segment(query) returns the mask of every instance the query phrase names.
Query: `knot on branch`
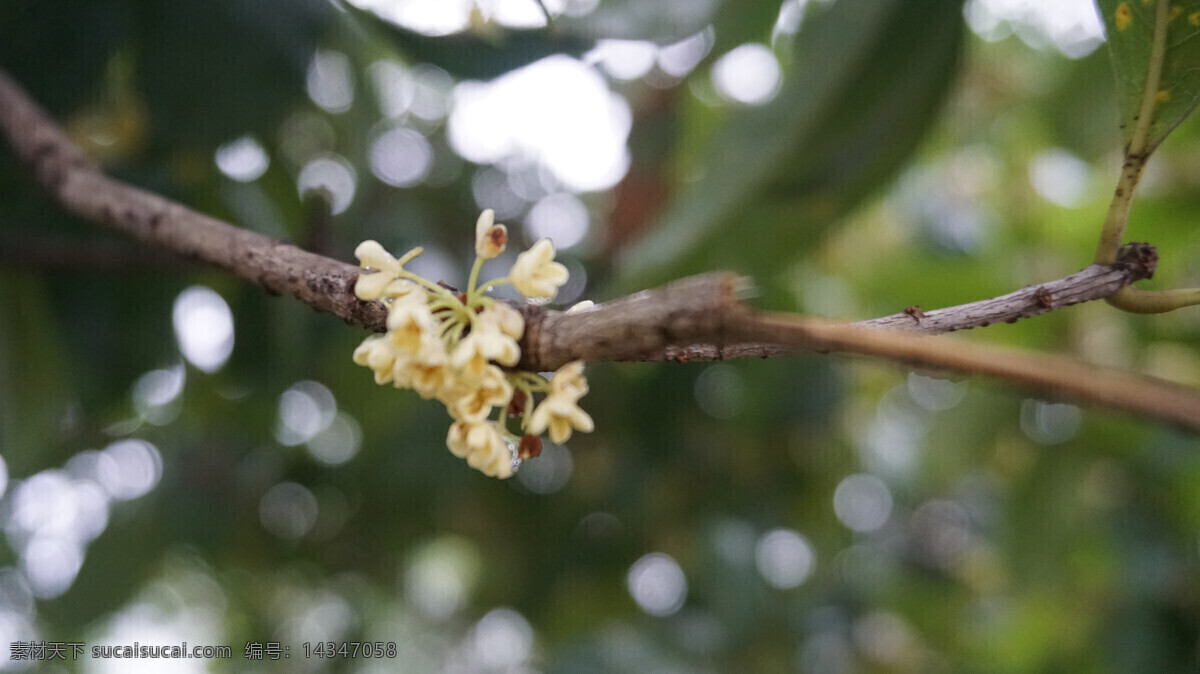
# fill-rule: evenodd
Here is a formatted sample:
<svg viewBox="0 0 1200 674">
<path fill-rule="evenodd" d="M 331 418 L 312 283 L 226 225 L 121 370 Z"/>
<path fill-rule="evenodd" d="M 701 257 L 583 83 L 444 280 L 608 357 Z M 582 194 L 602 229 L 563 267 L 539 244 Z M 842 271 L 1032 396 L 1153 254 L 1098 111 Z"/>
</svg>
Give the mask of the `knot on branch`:
<svg viewBox="0 0 1200 674">
<path fill-rule="evenodd" d="M 1156 247 L 1146 242 L 1131 242 L 1120 247 L 1114 266 L 1129 272 L 1131 283 L 1139 280 L 1152 278 L 1157 266 L 1158 256 Z"/>
</svg>

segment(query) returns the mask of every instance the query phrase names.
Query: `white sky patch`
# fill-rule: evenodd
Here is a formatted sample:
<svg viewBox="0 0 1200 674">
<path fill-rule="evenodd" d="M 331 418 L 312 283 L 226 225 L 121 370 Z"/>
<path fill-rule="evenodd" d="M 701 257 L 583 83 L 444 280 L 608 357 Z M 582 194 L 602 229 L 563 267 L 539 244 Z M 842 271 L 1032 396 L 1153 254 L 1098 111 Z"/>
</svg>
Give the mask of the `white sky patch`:
<svg viewBox="0 0 1200 674">
<path fill-rule="evenodd" d="M 719 58 L 712 68 L 712 78 L 714 86 L 720 95 L 728 100 L 751 105 L 763 104 L 772 99 L 779 90 L 781 82 L 781 71 L 778 61 L 767 46 L 756 43 L 747 43 L 735 48 Z"/>
<path fill-rule="evenodd" d="M 465 30 L 472 25 L 471 12 L 477 9 L 480 17 L 509 28 L 526 29 L 546 26 L 545 14 L 536 0 L 350 0 L 355 6 L 373 11 L 381 17 L 409 29 L 429 35 L 445 35 Z M 599 0 L 542 0 L 545 9 L 552 16 L 581 16 L 591 12 L 599 5 Z"/>
<path fill-rule="evenodd" d="M 600 40 L 594 49 L 583 56 L 586 63 L 597 63 L 612 77 L 619 80 L 635 80 L 647 74 L 655 65 L 659 50 L 653 42 L 639 40 Z"/>
<path fill-rule="evenodd" d="M 699 64 L 712 48 L 715 37 L 711 27 L 704 31 L 697 33 L 677 42 L 659 49 L 657 55 L 657 64 L 660 70 L 673 77 L 683 77 Z"/>
<path fill-rule="evenodd" d="M 631 110 L 623 98 L 610 91 L 600 75 L 576 59 L 564 56 L 552 56 L 505 75 L 489 83 L 465 82 L 455 88 L 453 109 L 448 122 L 448 138 L 455 151 L 468 160 L 478 163 L 495 163 L 508 159 L 532 157 L 541 162 L 568 188 L 578 191 L 598 191 L 614 186 L 624 175 L 630 162 L 626 143 L 631 123 Z"/>
<path fill-rule="evenodd" d="M 337 413 L 336 399 L 328 388 L 316 381 L 306 380 L 298 382 L 282 393 L 279 400 L 279 415 L 275 431 L 276 440 L 285 446 L 294 446 L 307 442 L 329 427 L 336 417 Z"/>
<path fill-rule="evenodd" d="M 986 40 L 995 41 L 1003 39 L 1015 33 L 1028 45 L 1040 50 L 1053 47 L 1069 58 L 1081 58 L 1093 52 L 1104 40 L 1104 28 L 1092 0 L 1056 0 L 1049 2 L 1042 0 L 969 0 L 964 8 L 964 14 L 968 24 L 975 33 Z"/>
<path fill-rule="evenodd" d="M 180 350 L 185 359 L 200 370 L 211 373 L 222 367 L 231 354 L 234 346 L 234 328 L 232 312 L 221 296 L 211 289 L 201 286 L 193 286 L 186 289 L 176 298 L 173 309 L 173 323 Z"/>
<path fill-rule="evenodd" d="M 260 177 L 268 169 L 270 161 L 266 152 L 260 143 L 252 136 L 247 135 L 218 147 L 215 153 L 215 161 L 218 168 L 224 175 L 238 182 L 250 182 Z"/>
<path fill-rule="evenodd" d="M 471 0 L 352 0 L 352 4 L 360 8 L 372 11 L 382 18 L 412 30 L 429 35 L 446 35 L 462 31 L 468 27 L 470 12 L 475 3 Z"/>
<path fill-rule="evenodd" d="M 678 612 L 684 605 L 687 595 L 687 581 L 684 572 L 673 558 L 663 553 L 651 553 L 642 557 L 635 562 L 627 573 L 627 586 L 632 597 L 645 612 L 653 616 L 664 617 Z"/>
<path fill-rule="evenodd" d="M 809 578 L 815 567 L 815 554 L 809 542 L 800 534 L 789 529 L 777 528 L 764 534 L 758 541 L 755 548 L 755 561 L 757 569 L 766 582 L 779 589 L 789 589 L 799 586 Z"/>
<path fill-rule="evenodd" d="M 569 249 L 581 241 L 586 236 L 589 226 L 589 215 L 586 207 L 575 195 L 568 193 L 558 193 L 544 197 L 533 206 L 526 219 L 526 225 L 529 238 L 534 241 L 544 238 L 550 238 L 558 251 Z"/>
<path fill-rule="evenodd" d="M 309 161 L 301 170 L 297 178 L 297 189 L 302 198 L 309 190 L 324 189 L 330 197 L 332 214 L 336 215 L 345 211 L 352 202 L 356 191 L 357 177 L 352 165 L 340 155 L 326 153 Z"/>
<path fill-rule="evenodd" d="M 837 485 L 833 498 L 833 505 L 837 518 L 847 527 L 857 532 L 864 533 L 876 531 L 886 523 L 892 512 L 893 500 L 890 491 L 884 482 L 875 476 L 867 474 L 855 474 L 845 478 Z"/>
<path fill-rule="evenodd" d="M 1029 166 L 1029 178 L 1036 192 L 1046 200 L 1063 207 L 1072 208 L 1083 205 L 1087 197 L 1091 169 L 1088 163 L 1063 148 L 1052 148 L 1042 152 L 1032 159 Z"/>
<path fill-rule="evenodd" d="M 355 93 L 353 68 L 349 58 L 340 52 L 327 50 L 318 52 L 314 57 L 307 72 L 306 81 L 307 90 L 312 101 L 320 107 L 331 113 L 339 113 L 347 111 L 353 103 Z"/>
<path fill-rule="evenodd" d="M 499 608 L 491 611 L 478 622 L 474 630 L 473 639 L 477 659 L 485 671 L 506 671 L 519 670 L 532 654 L 534 638 L 534 633 L 530 624 L 520 613 L 508 608 Z"/>
<path fill-rule="evenodd" d="M 94 479 L 101 485 L 113 500 L 128 500 L 138 498 L 146 494 L 158 484 L 161 478 L 163 468 L 161 454 L 155 446 L 145 440 L 135 439 L 123 439 L 110 444 L 96 459 Z"/>
<path fill-rule="evenodd" d="M 412 129 L 401 127 L 394 127 L 379 133 L 371 143 L 368 154 L 369 163 L 375 176 L 385 183 L 397 187 L 412 187 L 423 182 L 432 165 L 434 157 L 433 149 L 424 136 Z"/>
<path fill-rule="evenodd" d="M 179 403 L 186 379 L 186 371 L 182 363 L 168 369 L 156 369 L 145 373 L 135 382 L 132 393 L 133 404 L 142 418 L 155 425 L 166 425 L 176 418 L 181 408 Z"/>
</svg>

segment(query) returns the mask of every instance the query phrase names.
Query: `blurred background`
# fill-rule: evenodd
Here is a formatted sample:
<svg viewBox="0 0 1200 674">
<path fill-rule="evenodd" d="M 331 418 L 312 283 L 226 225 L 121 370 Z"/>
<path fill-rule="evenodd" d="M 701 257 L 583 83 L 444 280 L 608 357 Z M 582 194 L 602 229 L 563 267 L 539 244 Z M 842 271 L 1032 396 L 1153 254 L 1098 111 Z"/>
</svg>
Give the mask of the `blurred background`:
<svg viewBox="0 0 1200 674">
<path fill-rule="evenodd" d="M 1168 427 L 979 380 L 961 381 L 874 362 L 809 355 L 750 362 L 594 365 L 584 406 L 598 427 L 525 463 L 511 481 L 488 479 L 447 452 L 445 410 L 409 392 L 379 386 L 349 356 L 367 333 L 213 270 L 138 245 L 61 213 L 4 149 L 0 160 L 0 653 L 18 640 L 231 645 L 232 660 L 21 662 L 3 660 L 9 671 L 664 672 L 1193 672 L 1200 666 L 1200 441 Z M 1089 0 L 766 1 L 508 0 L 210 0 L 8 0 L 0 12 L 0 61 L 110 174 L 252 230 L 352 263 L 355 244 L 372 237 L 394 252 L 425 246 L 413 270 L 461 286 L 473 255 L 473 221 L 483 207 L 509 225 L 513 250 L 550 236 L 572 274 L 555 305 L 606 299 L 701 270 L 732 269 L 757 279 L 757 306 L 850 319 L 963 303 L 1066 275 L 1088 265 L 1121 159 L 1113 79 L 1099 19 Z M 1072 355 L 1200 386 L 1200 311 L 1139 318 L 1094 302 L 962 337 Z M 1186 122 L 1151 161 L 1127 237 L 1159 246 L 1160 272 L 1146 287 L 1200 286 L 1200 135 Z M 304 658 L 304 642 L 395 641 L 396 659 Z M 245 660 L 246 643 L 288 647 L 288 660 Z"/>
</svg>

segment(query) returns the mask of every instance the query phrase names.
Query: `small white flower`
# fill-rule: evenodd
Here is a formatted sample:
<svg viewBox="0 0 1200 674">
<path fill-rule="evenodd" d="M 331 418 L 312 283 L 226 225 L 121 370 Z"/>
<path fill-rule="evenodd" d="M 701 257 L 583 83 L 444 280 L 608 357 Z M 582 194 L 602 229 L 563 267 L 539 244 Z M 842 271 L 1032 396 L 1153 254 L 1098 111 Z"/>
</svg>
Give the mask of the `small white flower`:
<svg viewBox="0 0 1200 674">
<path fill-rule="evenodd" d="M 503 331 L 501 325 L 503 312 L 498 312 L 493 308 L 478 314 L 471 328 L 471 332 L 457 344 L 451 356 L 451 364 L 454 368 L 475 373 L 481 372 L 490 360 L 508 366 L 516 365 L 520 358 L 520 350 L 515 339 Z"/>
<path fill-rule="evenodd" d="M 562 444 L 570 438 L 573 428 L 582 432 L 591 432 L 594 428 L 594 422 L 588 414 L 578 407 L 577 402 L 562 394 L 553 392 L 542 401 L 529 419 L 528 433 L 535 435 L 539 435 L 548 429 L 551 441 L 557 444 Z"/>
<path fill-rule="evenodd" d="M 355 251 L 355 255 L 360 261 L 360 266 L 365 270 L 375 272 L 360 274 L 355 285 L 355 292 L 357 297 L 362 300 L 378 300 L 384 296 L 384 289 L 399 278 L 402 267 L 401 263 L 384 249 L 382 245 L 373 240 L 367 240 L 358 245 Z"/>
<path fill-rule="evenodd" d="M 491 313 L 494 317 L 502 333 L 518 341 L 523 336 L 524 328 L 524 319 L 521 313 L 507 304 L 500 302 L 496 302 L 492 308 L 484 313 Z"/>
<path fill-rule="evenodd" d="M 476 228 L 476 237 L 475 248 L 478 256 L 484 259 L 492 259 L 498 256 L 504 251 L 507 240 L 507 230 L 505 226 L 494 224 L 494 213 L 491 209 L 487 209 L 482 212 L 477 221 Z"/>
<path fill-rule="evenodd" d="M 462 391 L 448 408 L 452 416 L 458 419 L 468 421 L 485 421 L 490 415 L 493 407 L 507 405 L 512 397 L 513 389 L 501 370 L 493 365 L 488 365 L 484 370 L 482 376 L 474 380 Z"/>
<path fill-rule="evenodd" d="M 489 422 L 470 422 L 460 420 L 451 425 L 447 438 L 447 445 L 451 452 L 461 458 L 465 458 L 469 465 L 490 476 L 504 479 L 512 476 L 512 466 L 511 455 L 497 425 Z"/>
<path fill-rule="evenodd" d="M 388 335 L 395 346 L 408 354 L 415 356 L 422 348 L 426 335 L 437 336 L 437 323 L 426 301 L 427 297 L 422 293 L 411 293 L 394 301 L 390 307 L 387 320 Z"/>
<path fill-rule="evenodd" d="M 395 348 L 386 335 L 377 335 L 366 338 L 354 352 L 353 361 L 357 364 L 370 368 L 374 372 L 376 383 L 381 385 L 391 382 L 393 378 L 393 369 L 398 354 Z"/>
<path fill-rule="evenodd" d="M 549 239 L 541 239 L 528 250 L 519 254 L 509 274 L 509 278 L 518 291 L 528 298 L 546 298 L 553 299 L 559 288 L 567 282 L 569 274 L 565 266 L 554 261 L 555 249 Z"/>
<path fill-rule="evenodd" d="M 568 363 L 559 368 L 550 379 L 551 394 L 566 398 L 574 402 L 586 395 L 589 389 L 586 379 L 582 374 L 584 366 L 583 361 L 577 360 Z"/>
<path fill-rule="evenodd" d="M 423 335 L 420 348 L 414 358 L 407 364 L 410 375 L 412 388 L 423 398 L 427 399 L 436 397 L 446 388 L 451 376 L 447 367 L 448 357 L 444 342 L 434 334 L 428 333 Z"/>
</svg>

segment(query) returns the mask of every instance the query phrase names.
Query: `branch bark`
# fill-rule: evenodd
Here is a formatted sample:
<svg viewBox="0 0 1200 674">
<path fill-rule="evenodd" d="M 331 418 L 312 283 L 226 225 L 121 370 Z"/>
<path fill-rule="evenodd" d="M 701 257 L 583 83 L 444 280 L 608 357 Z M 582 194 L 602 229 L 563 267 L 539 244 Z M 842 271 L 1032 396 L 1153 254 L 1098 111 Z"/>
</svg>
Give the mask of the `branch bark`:
<svg viewBox="0 0 1200 674">
<path fill-rule="evenodd" d="M 1134 412 L 1200 431 L 1200 392 L 1154 378 L 1102 368 L 1064 357 L 1005 350 L 912 333 L 939 333 L 1014 321 L 1075 303 L 1103 298 L 1154 271 L 1155 251 L 1147 244 L 1130 244 L 1114 265 L 1093 265 L 1071 276 L 980 302 L 923 313 L 916 309 L 851 325 L 812 317 L 754 311 L 741 301 L 749 288 L 748 281 L 729 273 L 706 274 L 608 302 L 580 313 L 560 313 L 526 305 L 521 367 L 537 371 L 552 370 L 570 361 L 714 360 L 770 356 L 804 350 L 827 351 L 866 355 L 923 367 L 983 374 L 1086 402 Z M 41 187 L 68 211 L 184 257 L 215 265 L 263 287 L 272 294 L 292 296 L 320 311 L 332 313 L 348 323 L 383 332 L 387 313 L 380 303 L 359 301 L 352 291 L 360 269 L 219 221 L 153 194 L 107 177 L 87 158 L 9 76 L 0 69 L 0 129 Z"/>
</svg>

